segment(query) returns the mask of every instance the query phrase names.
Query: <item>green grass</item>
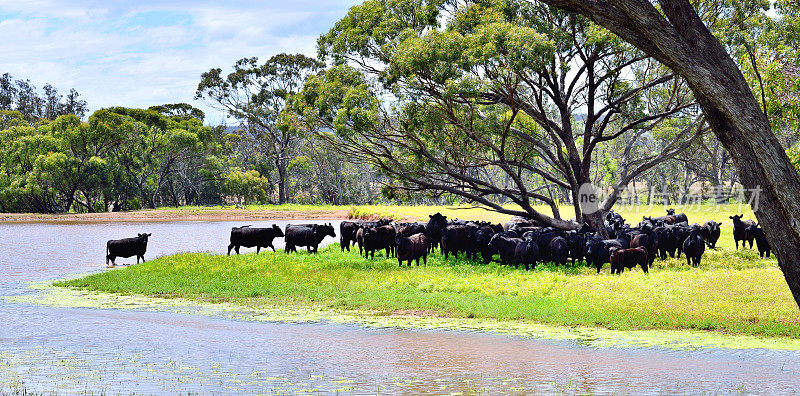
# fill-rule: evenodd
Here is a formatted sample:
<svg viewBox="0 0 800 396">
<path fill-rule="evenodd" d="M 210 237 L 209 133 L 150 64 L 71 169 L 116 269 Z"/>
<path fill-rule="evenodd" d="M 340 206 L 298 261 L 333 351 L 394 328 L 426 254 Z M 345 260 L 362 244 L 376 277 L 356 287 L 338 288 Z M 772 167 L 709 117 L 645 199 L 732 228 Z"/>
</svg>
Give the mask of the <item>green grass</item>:
<svg viewBox="0 0 800 396">
<path fill-rule="evenodd" d="M 95 291 L 163 297 L 177 297 L 208 302 L 227 302 L 246 306 L 292 304 L 309 304 L 333 309 L 366 310 L 387 314 L 397 311 L 414 310 L 438 316 L 524 321 L 570 326 L 576 325 L 602 327 L 617 330 L 672 329 L 708 330 L 733 334 L 800 337 L 800 314 L 774 259 L 762 259 L 752 250 L 734 252 L 724 248 L 708 252 L 699 268 L 689 268 L 683 260 L 671 259 L 661 262 L 647 275 L 636 269 L 619 276 L 609 275 L 607 266 L 599 276 L 591 269 L 583 266 L 565 267 L 542 265 L 528 272 L 498 265 L 479 265 L 467 260 L 444 260 L 438 254 L 429 258 L 428 266 L 399 268 L 395 259 L 378 258 L 369 261 L 355 253 L 340 253 L 336 244 L 315 255 L 300 253 L 287 255 L 281 252 L 256 255 L 226 256 L 192 253 L 163 257 L 141 264 L 55 284 Z"/>
</svg>

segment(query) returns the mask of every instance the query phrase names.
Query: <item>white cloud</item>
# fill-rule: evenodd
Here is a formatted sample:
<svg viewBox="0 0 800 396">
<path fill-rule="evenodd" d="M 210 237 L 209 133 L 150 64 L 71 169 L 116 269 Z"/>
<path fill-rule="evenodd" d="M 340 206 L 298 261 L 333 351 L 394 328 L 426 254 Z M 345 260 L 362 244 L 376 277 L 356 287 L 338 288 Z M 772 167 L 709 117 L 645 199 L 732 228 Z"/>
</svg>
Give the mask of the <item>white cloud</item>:
<svg viewBox="0 0 800 396">
<path fill-rule="evenodd" d="M 219 122 L 224 117 L 205 104 L 193 101 L 194 91 L 202 73 L 214 67 L 222 67 L 225 71 L 239 58 L 257 56 L 262 60 L 281 52 L 315 55 L 316 39 L 345 14 L 352 2 L 331 1 L 267 2 L 267 4 L 231 1 L 221 5 L 217 2 L 205 1 L 141 2 L 89 1 L 79 3 L 63 0 L 8 1 L 0 0 L 0 37 L 4 38 L 3 55 L 0 59 L 0 73 L 8 72 L 17 78 L 31 79 L 39 88 L 49 82 L 64 92 L 75 87 L 93 109 L 109 106 L 145 107 L 161 103 L 189 102 L 209 112 L 208 122 Z M 165 12 L 177 17 L 151 22 L 148 18 Z"/>
</svg>

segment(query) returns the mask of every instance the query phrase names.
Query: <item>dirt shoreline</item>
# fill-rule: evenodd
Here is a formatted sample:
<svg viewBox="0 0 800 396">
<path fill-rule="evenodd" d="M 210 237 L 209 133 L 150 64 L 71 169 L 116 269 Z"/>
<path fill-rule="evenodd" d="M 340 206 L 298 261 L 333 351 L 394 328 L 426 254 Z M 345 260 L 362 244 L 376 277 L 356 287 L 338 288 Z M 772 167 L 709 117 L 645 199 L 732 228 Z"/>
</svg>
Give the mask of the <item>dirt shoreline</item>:
<svg viewBox="0 0 800 396">
<path fill-rule="evenodd" d="M 107 222 L 152 222 L 175 221 L 228 221 L 251 220 L 287 219 L 324 220 L 339 220 L 348 218 L 348 210 L 258 210 L 236 209 L 170 210 L 146 210 L 123 212 L 86 213 L 78 214 L 0 213 L 0 223 L 84 223 Z"/>
</svg>

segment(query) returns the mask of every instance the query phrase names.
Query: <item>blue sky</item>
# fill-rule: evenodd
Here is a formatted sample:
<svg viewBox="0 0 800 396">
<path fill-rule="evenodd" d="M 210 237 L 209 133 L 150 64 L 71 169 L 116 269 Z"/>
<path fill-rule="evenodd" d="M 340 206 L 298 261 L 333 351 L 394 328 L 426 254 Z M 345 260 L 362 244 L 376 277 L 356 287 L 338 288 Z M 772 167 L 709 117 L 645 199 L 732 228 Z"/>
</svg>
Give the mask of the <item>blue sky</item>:
<svg viewBox="0 0 800 396">
<path fill-rule="evenodd" d="M 223 122 L 223 115 L 210 109 L 207 104 L 192 100 L 201 74 L 215 66 L 228 70 L 239 58 L 256 56 L 263 60 L 282 52 L 316 55 L 315 43 L 318 36 L 326 31 L 360 0 L 204 1 L 128 1 L 0 0 L 0 36 L 3 42 L 0 52 L 0 74 L 7 72 L 18 78 L 28 78 L 39 88 L 49 82 L 64 93 L 74 86 L 93 110 L 108 106 L 147 107 L 157 104 L 181 102 L 190 103 L 207 111 L 207 124 Z"/>
</svg>

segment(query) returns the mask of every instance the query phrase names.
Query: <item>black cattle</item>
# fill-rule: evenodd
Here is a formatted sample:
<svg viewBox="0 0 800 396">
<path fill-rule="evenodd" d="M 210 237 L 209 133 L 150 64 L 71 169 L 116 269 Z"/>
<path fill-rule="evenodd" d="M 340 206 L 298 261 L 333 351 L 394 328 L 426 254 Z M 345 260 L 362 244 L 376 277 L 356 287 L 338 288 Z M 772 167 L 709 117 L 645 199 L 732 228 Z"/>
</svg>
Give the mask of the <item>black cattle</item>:
<svg viewBox="0 0 800 396">
<path fill-rule="evenodd" d="M 714 221 L 709 221 L 704 224 L 705 232 L 704 237 L 708 246 L 713 249 L 715 249 L 715 246 L 720 236 L 721 232 L 721 224 Z"/>
<path fill-rule="evenodd" d="M 675 242 L 674 249 L 675 247 L 675 257 L 680 258 L 683 251 L 683 244 L 689 233 L 692 228 L 687 225 L 681 224 L 682 225 L 673 224 L 666 227 L 672 229 L 672 236 Z"/>
<path fill-rule="evenodd" d="M 656 236 L 657 248 L 659 255 L 662 260 L 666 259 L 669 253 L 673 258 L 676 247 L 675 237 L 672 232 L 672 228 L 662 227 L 657 227 L 653 230 Z"/>
<path fill-rule="evenodd" d="M 642 268 L 643 272 L 648 273 L 648 253 L 645 248 L 641 247 L 625 249 L 615 249 L 612 253 L 610 258 L 611 270 L 611 274 L 622 274 L 625 268 L 632 269 L 637 265 L 638 265 Z"/>
<path fill-rule="evenodd" d="M 518 268 L 519 264 L 522 264 L 526 270 L 533 268 L 535 269 L 536 263 L 539 258 L 538 255 L 538 246 L 535 240 L 531 239 L 525 239 L 517 243 L 514 255 L 514 265 Z"/>
<path fill-rule="evenodd" d="M 586 254 L 587 262 L 588 263 L 596 268 L 598 274 L 605 263 L 610 263 L 610 254 L 612 249 L 623 249 L 618 239 L 611 239 L 609 240 L 591 240 L 589 247 Z"/>
<path fill-rule="evenodd" d="M 351 241 L 354 245 L 356 242 L 356 234 L 359 228 L 358 222 L 346 221 L 342 221 L 340 224 L 340 247 L 341 251 L 345 250 L 350 251 Z"/>
<path fill-rule="evenodd" d="M 464 225 L 449 225 L 442 231 L 441 246 L 441 250 L 446 259 L 450 253 L 457 257 L 459 252 L 464 252 L 467 257 L 472 258 L 476 255 L 479 250 L 477 242 L 477 228 L 472 226 Z"/>
<path fill-rule="evenodd" d="M 682 244 L 683 251 L 686 256 L 688 265 L 698 266 L 700 264 L 702 256 L 705 250 L 705 241 L 701 233 L 699 228 L 694 228 L 689 231 L 688 235 Z"/>
<path fill-rule="evenodd" d="M 398 234 L 395 241 L 397 255 L 399 266 L 403 266 L 403 261 L 407 261 L 410 268 L 411 264 L 411 260 L 416 260 L 417 267 L 419 265 L 419 261 L 421 257 L 425 265 L 427 264 L 428 246 L 427 238 L 423 232 L 406 237 Z"/>
<path fill-rule="evenodd" d="M 107 241 L 106 267 L 111 260 L 111 266 L 115 266 L 115 259 L 118 257 L 129 258 L 127 257 L 137 256 L 137 265 L 140 259 L 144 262 L 144 255 L 146 252 L 148 238 L 153 234 L 149 233 L 141 233 L 136 237 L 117 240 L 111 240 Z"/>
<path fill-rule="evenodd" d="M 756 244 L 758 250 L 761 258 L 765 257 L 769 258 L 771 254 L 771 246 L 767 240 L 762 228 L 755 224 L 747 227 L 746 229 L 748 233 L 754 237 Z"/>
<path fill-rule="evenodd" d="M 526 242 L 520 238 L 511 238 L 503 236 L 500 234 L 495 234 L 491 239 L 490 246 L 499 253 L 502 265 L 510 265 L 515 262 L 515 257 L 517 245 Z"/>
<path fill-rule="evenodd" d="M 395 229 L 398 235 L 401 235 L 406 237 L 420 233 L 426 233 L 426 226 L 421 223 L 401 223 L 396 226 Z"/>
<path fill-rule="evenodd" d="M 257 255 L 261 248 L 271 247 L 275 252 L 275 247 L 271 244 L 276 237 L 283 237 L 284 233 L 276 224 L 269 228 L 252 228 L 249 226 L 233 227 L 230 236 L 230 242 L 227 252 L 228 256 L 233 248 L 238 256 L 240 252 L 240 247 L 248 247 L 246 248 L 257 247 Z"/>
<path fill-rule="evenodd" d="M 672 216 L 675 218 L 675 222 L 677 223 L 684 222 L 688 223 L 688 218 L 685 213 L 680 213 L 676 215 L 674 209 L 671 208 L 666 210 L 668 216 Z"/>
<path fill-rule="evenodd" d="M 549 259 L 553 262 L 562 265 L 566 265 L 567 257 L 569 253 L 567 242 L 564 237 L 560 236 L 555 236 L 548 244 L 549 255 Z"/>
<path fill-rule="evenodd" d="M 567 243 L 570 258 L 573 265 L 577 261 L 582 261 L 585 254 L 586 234 L 575 231 L 570 231 L 565 233 L 564 237 Z"/>
<path fill-rule="evenodd" d="M 658 244 L 655 232 L 648 226 L 645 226 L 640 229 L 639 233 L 632 238 L 630 246 L 631 248 L 642 247 L 647 251 L 648 259 L 647 261 L 649 266 L 652 266 L 657 252 Z"/>
<path fill-rule="evenodd" d="M 387 258 L 393 256 L 395 251 L 395 246 L 396 232 L 393 226 L 389 225 L 370 228 L 365 228 L 363 232 L 363 239 L 364 253 L 365 257 L 374 259 L 375 251 L 384 250 Z"/>
<path fill-rule="evenodd" d="M 306 246 L 308 251 L 316 253 L 318 250 L 318 246 L 326 236 L 336 237 L 333 226 L 330 224 L 316 225 L 318 224 L 308 224 L 304 225 L 287 225 L 285 233 L 285 253 L 297 252 L 296 246 Z"/>
<path fill-rule="evenodd" d="M 438 212 L 433 215 L 429 215 L 429 220 L 426 226 L 425 233 L 429 242 L 429 249 L 431 250 L 439 246 L 442 236 L 442 232 L 447 225 L 447 217 L 442 215 Z"/>
<path fill-rule="evenodd" d="M 738 215 L 730 216 L 729 217 L 733 222 L 733 235 L 737 251 L 739 242 L 741 239 L 743 248 L 745 247 L 745 241 L 749 242 L 750 247 L 752 250 L 753 244 L 754 236 L 747 232 L 747 227 L 756 224 L 753 220 L 746 220 L 742 221 L 743 214 Z"/>
<path fill-rule="evenodd" d="M 491 226 L 484 226 L 480 227 L 476 233 L 476 242 L 478 246 L 480 254 L 484 264 L 490 263 L 494 254 L 497 253 L 490 245 L 490 241 L 495 234 L 497 234 L 496 229 Z"/>
</svg>

